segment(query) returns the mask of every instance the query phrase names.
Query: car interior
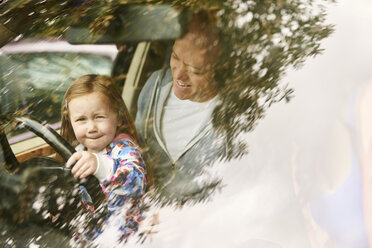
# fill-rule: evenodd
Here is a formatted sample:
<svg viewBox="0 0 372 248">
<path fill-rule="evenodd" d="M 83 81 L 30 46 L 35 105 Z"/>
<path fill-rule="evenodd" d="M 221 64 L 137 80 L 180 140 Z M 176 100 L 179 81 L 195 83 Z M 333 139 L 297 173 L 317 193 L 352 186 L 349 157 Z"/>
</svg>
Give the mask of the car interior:
<svg viewBox="0 0 372 248">
<path fill-rule="evenodd" d="M 99 193 L 91 195 L 95 201 L 103 201 L 102 193 L 94 187 L 89 186 L 91 178 L 85 182 L 77 181 L 70 175 L 63 170 L 64 164 L 75 150 L 60 137 L 58 133 L 45 123 L 40 123 L 27 116 L 17 110 L 19 103 L 15 96 L 19 95 L 16 89 L 10 88 L 6 91 L 10 94 L 0 94 L 1 102 L 8 102 L 1 108 L 0 135 L 0 158 L 5 167 L 4 176 L 19 180 L 19 184 L 29 183 L 35 178 L 34 183 L 29 187 L 27 192 L 36 196 L 47 190 L 51 195 L 49 200 L 43 206 L 51 213 L 59 214 L 63 212 L 65 217 L 53 222 L 52 226 L 62 230 L 68 230 L 66 225 L 77 213 L 69 210 L 79 202 L 68 200 L 76 197 L 76 192 L 71 189 L 72 185 L 86 183 L 88 190 Z M 89 22 L 70 27 L 67 33 L 66 40 L 72 44 L 114 44 L 118 46 L 119 52 L 113 64 L 112 73 L 121 89 L 123 98 L 134 119 L 136 111 L 136 102 L 140 91 L 150 73 L 167 65 L 169 58 L 172 42 L 186 32 L 184 22 L 185 14 L 169 5 L 164 4 L 155 6 L 139 5 L 131 5 L 125 6 L 117 12 L 117 17 L 105 34 L 96 35 L 90 32 L 88 26 Z M 7 221 L 13 222 L 17 218 L 17 224 L 29 229 L 29 220 L 33 219 L 32 224 L 52 224 L 46 220 L 45 212 L 33 210 L 34 201 L 27 201 L 27 206 L 16 205 L 25 198 L 19 197 L 13 204 L 1 209 L 1 212 L 8 216 Z M 6 131 L 10 129 L 16 129 L 21 127 L 26 128 L 44 141 L 45 144 L 20 155 L 15 153 L 8 141 Z M 22 212 L 21 209 L 30 208 L 29 216 L 15 217 L 17 213 Z M 58 197 L 64 198 L 64 207 L 59 206 L 56 202 Z M 21 195 L 25 192 L 24 188 L 12 193 Z M 58 181 L 57 189 L 49 186 Z M 50 170 L 56 173 L 50 178 Z M 4 29 L 4 25 L 0 25 L 0 30 Z M 56 153 L 59 159 L 54 158 Z M 147 27 L 145 31 L 141 27 Z M 2 88 L 7 86 L 0 84 Z M 2 45 L 6 42 L 2 40 Z"/>
</svg>

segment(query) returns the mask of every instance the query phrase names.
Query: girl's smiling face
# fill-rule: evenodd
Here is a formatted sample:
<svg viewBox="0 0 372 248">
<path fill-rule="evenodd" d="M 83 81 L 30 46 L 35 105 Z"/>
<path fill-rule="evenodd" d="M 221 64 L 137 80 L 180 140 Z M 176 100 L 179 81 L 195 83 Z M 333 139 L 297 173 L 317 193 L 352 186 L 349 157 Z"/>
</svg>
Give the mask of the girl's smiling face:
<svg viewBox="0 0 372 248">
<path fill-rule="evenodd" d="M 110 100 L 104 95 L 100 93 L 92 93 L 74 98 L 68 103 L 69 116 L 75 136 L 78 142 L 86 147 L 89 152 L 99 152 L 110 144 L 115 137 L 117 128 L 120 123 L 118 117 L 118 113 L 111 107 Z"/>
</svg>

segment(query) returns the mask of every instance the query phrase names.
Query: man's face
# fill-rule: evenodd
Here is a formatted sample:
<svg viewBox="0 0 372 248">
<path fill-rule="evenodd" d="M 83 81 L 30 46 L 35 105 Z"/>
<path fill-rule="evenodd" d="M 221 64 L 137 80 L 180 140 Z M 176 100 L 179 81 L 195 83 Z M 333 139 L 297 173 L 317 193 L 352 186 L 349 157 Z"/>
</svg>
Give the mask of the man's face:
<svg viewBox="0 0 372 248">
<path fill-rule="evenodd" d="M 204 102 L 213 98 L 217 93 L 217 88 L 214 79 L 214 66 L 218 56 L 211 51 L 208 51 L 208 46 L 197 45 L 197 38 L 195 34 L 189 33 L 182 38 L 176 41 L 174 45 L 170 63 L 173 79 L 173 89 L 174 93 L 179 99 L 184 100 L 188 99 L 188 100 L 196 102 Z"/>
</svg>

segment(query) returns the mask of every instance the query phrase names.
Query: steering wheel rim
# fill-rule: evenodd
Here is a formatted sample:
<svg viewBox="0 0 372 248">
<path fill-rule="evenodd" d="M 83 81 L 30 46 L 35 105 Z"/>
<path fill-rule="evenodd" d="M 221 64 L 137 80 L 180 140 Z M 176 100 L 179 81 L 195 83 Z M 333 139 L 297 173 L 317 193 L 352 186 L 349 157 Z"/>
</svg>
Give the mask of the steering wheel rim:
<svg viewBox="0 0 372 248">
<path fill-rule="evenodd" d="M 76 150 L 66 141 L 53 129 L 47 125 L 43 125 L 37 121 L 33 119 L 25 117 L 15 117 L 7 121 L 10 122 L 16 122 L 20 126 L 22 126 L 34 133 L 45 141 L 60 155 L 62 159 L 66 162 L 69 158 Z M 9 172 L 13 172 L 18 169 L 20 164 L 13 152 L 10 146 L 6 136 L 3 130 L 0 130 L 0 142 L 4 152 L 5 158 L 5 167 Z"/>
<path fill-rule="evenodd" d="M 55 150 L 62 158 L 65 162 L 67 161 L 76 150 L 65 140 L 53 129 L 48 125 L 43 125 L 36 121 L 32 119 L 24 117 L 16 117 L 13 119 L 22 125 L 23 125 L 28 129 L 44 140 L 51 146 L 55 149 Z"/>
</svg>

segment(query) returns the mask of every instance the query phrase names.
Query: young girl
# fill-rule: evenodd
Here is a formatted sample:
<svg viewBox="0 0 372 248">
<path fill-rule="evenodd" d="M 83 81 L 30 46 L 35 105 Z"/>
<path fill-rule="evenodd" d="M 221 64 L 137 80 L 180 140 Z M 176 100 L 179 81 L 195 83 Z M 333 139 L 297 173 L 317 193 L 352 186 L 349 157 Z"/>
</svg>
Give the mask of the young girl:
<svg viewBox="0 0 372 248">
<path fill-rule="evenodd" d="M 107 199 L 109 216 L 108 223 L 116 222 L 115 226 L 119 228 L 124 238 L 137 231 L 138 224 L 141 219 L 138 204 L 141 196 L 144 192 L 146 184 L 146 169 L 142 154 L 137 144 L 138 138 L 133 122 L 121 97 L 114 85 L 113 79 L 107 76 L 93 75 L 85 75 L 75 80 L 68 89 L 65 95 L 62 108 L 62 118 L 61 135 L 71 144 L 76 145 L 76 151 L 65 164 L 76 178 L 84 178 L 92 174 L 98 179 Z"/>
</svg>

